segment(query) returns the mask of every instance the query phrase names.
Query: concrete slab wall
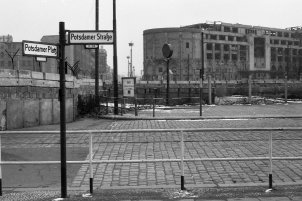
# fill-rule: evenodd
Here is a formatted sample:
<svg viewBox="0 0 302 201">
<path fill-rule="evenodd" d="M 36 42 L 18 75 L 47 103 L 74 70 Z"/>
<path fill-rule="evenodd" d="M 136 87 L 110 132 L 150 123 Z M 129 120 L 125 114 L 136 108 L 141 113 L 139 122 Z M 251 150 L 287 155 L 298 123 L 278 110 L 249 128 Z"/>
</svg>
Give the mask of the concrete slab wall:
<svg viewBox="0 0 302 201">
<path fill-rule="evenodd" d="M 19 128 L 23 128 L 24 124 L 23 117 L 24 101 L 19 99 L 12 99 L 8 101 L 7 102 L 7 130 L 9 130 Z"/>
<path fill-rule="evenodd" d="M 66 99 L 66 122 L 72 122 L 74 118 L 72 117 L 74 117 L 73 112 L 74 114 L 73 107 L 73 99 L 69 98 L 70 99 Z"/>
<path fill-rule="evenodd" d="M 1 116 L 0 121 L 0 130 L 6 130 L 7 125 L 6 118 L 6 108 L 7 110 L 6 105 L 6 101 L 0 100 L 0 118 Z"/>
<path fill-rule="evenodd" d="M 27 127 L 31 127 L 41 125 L 57 124 L 60 123 L 60 102 L 56 99 L 12 99 L 8 100 L 0 100 L 0 130 L 9 130 L 22 128 Z M 74 109 L 74 100 L 71 98 L 66 99 L 66 122 L 71 122 L 75 120 Z"/>
<path fill-rule="evenodd" d="M 52 112 L 53 116 L 53 124 L 57 124 L 60 123 L 60 101 L 59 103 L 58 99 L 53 99 L 53 108 Z"/>
<path fill-rule="evenodd" d="M 40 122 L 39 111 L 40 109 L 39 104 L 39 100 L 35 100 L 27 99 L 28 100 L 24 100 L 24 106 L 23 117 L 24 127 L 29 127 L 38 126 Z"/>
<path fill-rule="evenodd" d="M 40 111 L 39 109 L 40 117 L 40 125 L 45 125 L 52 124 L 53 122 L 52 116 L 53 118 L 52 111 L 53 111 L 52 108 L 53 107 L 52 103 L 52 99 L 41 99 L 40 102 Z"/>
</svg>

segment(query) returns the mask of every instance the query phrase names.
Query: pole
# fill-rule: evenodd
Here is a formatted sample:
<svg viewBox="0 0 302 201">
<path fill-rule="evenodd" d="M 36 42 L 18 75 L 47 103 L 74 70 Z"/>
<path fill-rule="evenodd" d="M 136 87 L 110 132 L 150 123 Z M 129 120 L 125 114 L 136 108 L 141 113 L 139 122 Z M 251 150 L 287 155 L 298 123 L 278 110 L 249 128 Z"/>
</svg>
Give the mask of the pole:
<svg viewBox="0 0 302 201">
<path fill-rule="evenodd" d="M 200 116 L 202 116 L 202 96 L 203 88 L 202 83 L 203 85 L 204 68 L 204 34 L 205 33 L 201 32 L 201 63 L 200 78 Z"/>
<path fill-rule="evenodd" d="M 113 0 L 113 37 L 114 41 L 113 46 L 114 51 L 113 52 L 113 76 L 114 94 L 114 114 L 117 115 L 118 115 L 118 76 L 117 59 L 117 36 L 116 31 L 117 33 L 116 22 L 116 0 Z"/>
<path fill-rule="evenodd" d="M 200 116 L 202 116 L 202 72 L 200 69 Z"/>
<path fill-rule="evenodd" d="M 130 43 L 129 44 L 131 48 L 130 51 L 130 61 L 131 63 L 130 68 L 130 77 L 133 77 L 133 65 L 132 60 L 133 62 L 132 53 L 132 49 L 133 43 L 132 42 Z"/>
<path fill-rule="evenodd" d="M 89 169 L 90 174 L 90 178 L 89 182 L 90 186 L 90 194 L 93 194 L 93 166 L 92 162 L 93 158 L 93 135 L 94 134 L 90 133 L 89 152 L 89 163 L 90 171 Z"/>
<path fill-rule="evenodd" d="M 288 86 L 287 81 L 288 77 L 286 72 L 285 74 L 284 83 L 285 97 L 285 103 L 287 103 L 288 91 Z"/>
<path fill-rule="evenodd" d="M 2 166 L 0 163 L 0 196 L 2 196 Z M 1 138 L 1 134 L 0 137 L 0 162 L 2 162 L 1 154 L 2 154 L 1 150 L 2 148 L 1 143 L 2 145 Z"/>
<path fill-rule="evenodd" d="M 269 136 L 269 159 L 270 157 L 269 161 L 270 159 L 269 166 L 270 170 L 269 177 L 269 189 L 272 189 L 272 145 L 273 147 L 272 142 L 272 133 L 270 133 Z"/>
<path fill-rule="evenodd" d="M 181 190 L 185 190 L 184 183 L 185 183 L 184 180 L 184 144 L 183 133 L 181 130 Z"/>
<path fill-rule="evenodd" d="M 155 104 L 156 98 L 153 98 L 153 117 L 155 117 Z"/>
<path fill-rule="evenodd" d="M 252 96 L 251 98 L 252 94 L 252 75 L 250 72 L 248 80 L 248 101 L 250 105 L 252 102 Z"/>
<path fill-rule="evenodd" d="M 211 80 L 211 76 L 209 73 L 208 78 L 208 104 L 211 105 L 212 103 L 212 91 Z"/>
<path fill-rule="evenodd" d="M 166 106 L 170 105 L 169 104 L 169 60 L 171 59 L 167 58 L 166 65 L 167 65 L 166 69 L 167 73 L 167 81 L 166 96 Z"/>
<path fill-rule="evenodd" d="M 137 98 L 135 96 L 135 116 L 138 116 L 137 103 Z"/>
<path fill-rule="evenodd" d="M 65 60 L 64 62 L 65 54 L 65 23 L 60 21 L 59 26 L 59 31 L 60 55 L 60 64 L 59 68 L 60 74 L 60 91 L 59 95 L 60 103 L 60 137 L 61 159 L 61 197 L 63 198 L 67 198 L 67 184 L 66 163 L 66 121 L 65 92 L 65 64 L 64 66 Z"/>
<path fill-rule="evenodd" d="M 99 108 L 99 48 L 98 48 L 96 49 L 95 50 L 95 108 Z M 99 27 L 99 0 L 97 0 L 95 1 L 96 5 L 96 9 L 95 26 L 96 31 L 98 31 Z"/>
</svg>

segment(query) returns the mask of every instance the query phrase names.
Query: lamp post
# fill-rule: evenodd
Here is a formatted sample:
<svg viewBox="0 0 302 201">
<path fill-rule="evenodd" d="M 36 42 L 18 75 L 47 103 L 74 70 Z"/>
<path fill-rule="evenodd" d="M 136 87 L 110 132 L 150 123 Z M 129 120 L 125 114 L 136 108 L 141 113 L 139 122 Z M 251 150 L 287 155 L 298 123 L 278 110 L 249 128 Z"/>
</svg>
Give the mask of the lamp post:
<svg viewBox="0 0 302 201">
<path fill-rule="evenodd" d="M 165 43 L 162 48 L 162 51 L 163 55 L 166 59 L 165 58 L 166 64 L 167 81 L 166 96 L 166 105 L 169 105 L 169 63 L 171 56 L 172 58 L 173 53 L 172 46 L 170 44 L 166 43 Z"/>
<path fill-rule="evenodd" d="M 130 77 L 133 77 L 133 68 L 132 70 L 133 66 L 132 59 L 133 59 L 132 54 L 132 46 L 135 44 L 132 42 L 129 43 L 130 49 Z"/>
<path fill-rule="evenodd" d="M 128 68 L 128 77 L 130 77 L 130 63 L 129 62 L 130 56 L 127 56 L 127 60 Z"/>
</svg>

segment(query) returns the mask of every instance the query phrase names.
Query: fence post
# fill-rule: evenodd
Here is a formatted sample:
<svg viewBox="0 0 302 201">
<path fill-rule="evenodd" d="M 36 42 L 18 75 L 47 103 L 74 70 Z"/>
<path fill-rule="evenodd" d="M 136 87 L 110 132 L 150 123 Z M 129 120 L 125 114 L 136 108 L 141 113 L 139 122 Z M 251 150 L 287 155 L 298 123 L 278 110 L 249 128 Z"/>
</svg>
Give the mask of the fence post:
<svg viewBox="0 0 302 201">
<path fill-rule="evenodd" d="M 272 161 L 272 150 L 273 152 L 272 148 L 273 144 L 272 146 L 272 133 L 270 133 L 269 136 L 269 161 L 270 159 L 269 164 L 269 170 L 270 168 L 269 177 L 269 189 L 272 189 L 272 171 L 273 167 L 271 166 L 273 166 Z"/>
<path fill-rule="evenodd" d="M 154 97 L 153 99 L 153 117 L 155 117 L 155 103 L 156 99 Z"/>
<path fill-rule="evenodd" d="M 185 190 L 184 183 L 185 183 L 184 178 L 184 142 L 183 135 L 183 131 L 181 131 L 181 190 Z"/>
<path fill-rule="evenodd" d="M 211 80 L 211 76 L 209 73 L 208 78 L 208 104 L 211 105 L 212 103 L 212 89 Z"/>
<path fill-rule="evenodd" d="M 287 73 L 285 76 L 284 83 L 285 97 L 285 103 L 287 103 L 288 91 L 288 85 L 287 81 L 288 77 L 287 79 Z"/>
<path fill-rule="evenodd" d="M 137 103 L 137 98 L 135 96 L 135 116 L 138 116 Z"/>
<path fill-rule="evenodd" d="M 109 112 L 108 103 L 108 99 L 109 97 L 107 95 L 106 100 L 106 114 L 110 113 Z"/>
<path fill-rule="evenodd" d="M 94 134 L 90 133 L 89 150 L 89 162 L 90 172 L 89 170 L 90 174 L 90 194 L 93 194 L 93 166 L 92 162 L 93 158 L 93 135 Z"/>
</svg>

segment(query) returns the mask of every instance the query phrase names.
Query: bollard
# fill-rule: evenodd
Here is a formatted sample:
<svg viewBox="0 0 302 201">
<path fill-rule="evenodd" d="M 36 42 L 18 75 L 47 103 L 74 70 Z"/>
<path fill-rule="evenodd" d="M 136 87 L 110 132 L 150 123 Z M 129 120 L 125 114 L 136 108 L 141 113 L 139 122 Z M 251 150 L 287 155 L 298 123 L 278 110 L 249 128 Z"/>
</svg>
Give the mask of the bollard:
<svg viewBox="0 0 302 201">
<path fill-rule="evenodd" d="M 89 170 L 90 174 L 90 182 L 89 180 L 90 186 L 90 194 L 93 194 L 93 168 L 92 164 L 93 156 L 93 137 L 92 133 L 90 133 L 89 150 L 89 162 L 90 172 Z"/>
<path fill-rule="evenodd" d="M 184 183 L 185 183 L 184 178 L 184 142 L 183 135 L 183 131 L 181 131 L 181 190 L 185 190 Z"/>
</svg>

